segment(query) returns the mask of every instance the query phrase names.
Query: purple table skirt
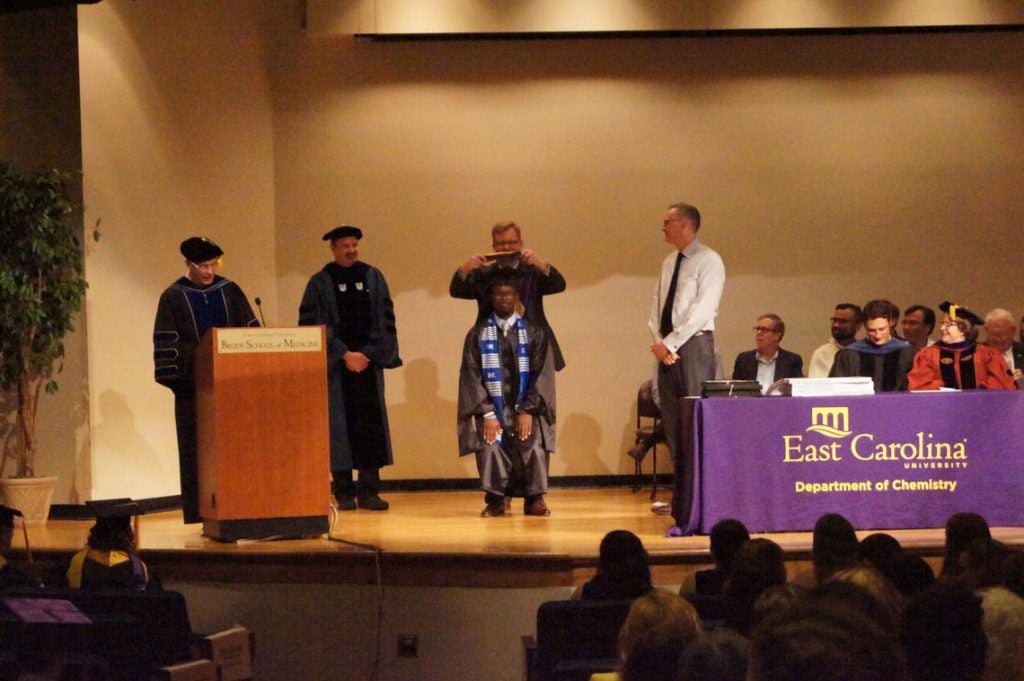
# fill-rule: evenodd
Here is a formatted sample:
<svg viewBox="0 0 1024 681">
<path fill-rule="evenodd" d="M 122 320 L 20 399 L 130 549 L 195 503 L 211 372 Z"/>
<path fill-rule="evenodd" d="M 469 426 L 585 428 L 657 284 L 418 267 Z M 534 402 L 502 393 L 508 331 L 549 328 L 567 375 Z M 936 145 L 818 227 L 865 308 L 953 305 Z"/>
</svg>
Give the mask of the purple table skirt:
<svg viewBox="0 0 1024 681">
<path fill-rule="evenodd" d="M 959 393 L 895 393 L 839 398 L 784 397 L 687 400 L 683 417 L 690 425 L 677 449 L 674 515 L 683 534 L 706 533 L 722 518 L 738 518 L 753 532 L 808 531 L 823 513 L 840 512 L 859 529 L 941 528 L 953 512 L 970 511 L 982 514 L 994 526 L 1024 526 L 1024 393 L 1013 391 L 975 391 Z"/>
</svg>

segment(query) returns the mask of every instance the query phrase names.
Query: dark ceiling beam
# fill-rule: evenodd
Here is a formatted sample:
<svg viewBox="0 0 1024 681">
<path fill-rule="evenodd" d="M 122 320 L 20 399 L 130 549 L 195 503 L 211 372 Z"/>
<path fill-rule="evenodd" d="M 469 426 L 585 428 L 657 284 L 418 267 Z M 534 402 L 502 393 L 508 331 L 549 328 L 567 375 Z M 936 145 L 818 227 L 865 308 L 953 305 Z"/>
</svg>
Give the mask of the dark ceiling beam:
<svg viewBox="0 0 1024 681">
<path fill-rule="evenodd" d="M 74 5 L 97 4 L 103 0 L 0 0 L 0 14 L 8 14 L 22 11 Z"/>
</svg>

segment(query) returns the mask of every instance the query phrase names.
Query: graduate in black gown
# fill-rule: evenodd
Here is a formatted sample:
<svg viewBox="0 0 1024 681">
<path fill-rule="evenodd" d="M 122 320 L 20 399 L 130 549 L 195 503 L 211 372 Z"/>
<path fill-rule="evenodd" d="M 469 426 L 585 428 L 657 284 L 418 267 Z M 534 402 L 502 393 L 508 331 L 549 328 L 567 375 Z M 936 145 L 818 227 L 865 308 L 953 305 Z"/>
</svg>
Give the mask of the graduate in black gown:
<svg viewBox="0 0 1024 681">
<path fill-rule="evenodd" d="M 95 590 L 121 590 L 146 591 L 150 583 L 149 569 L 136 552 L 136 539 L 131 520 L 139 511 L 138 504 L 126 499 L 100 503 L 86 502 L 97 517 L 87 540 L 87 547 L 74 555 L 69 562 L 66 573 L 67 585 L 72 589 Z"/>
<path fill-rule="evenodd" d="M 259 324 L 242 289 L 232 281 L 216 274 L 221 263 L 222 249 L 206 237 L 192 237 L 181 243 L 180 252 L 184 256 L 187 272 L 162 293 L 157 308 L 153 338 L 154 348 L 155 380 L 174 392 L 183 514 L 185 523 L 198 523 L 202 521 L 199 509 L 199 495 L 194 355 L 203 334 L 210 328 L 237 327 L 255 327 Z"/>
</svg>

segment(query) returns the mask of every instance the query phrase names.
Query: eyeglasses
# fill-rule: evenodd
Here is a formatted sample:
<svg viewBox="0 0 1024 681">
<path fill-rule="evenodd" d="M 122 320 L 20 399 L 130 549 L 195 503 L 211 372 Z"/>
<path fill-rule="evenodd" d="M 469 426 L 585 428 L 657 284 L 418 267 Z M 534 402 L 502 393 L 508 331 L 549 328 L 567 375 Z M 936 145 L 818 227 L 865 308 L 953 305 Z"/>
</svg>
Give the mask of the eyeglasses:
<svg viewBox="0 0 1024 681">
<path fill-rule="evenodd" d="M 857 323 L 853 319 L 849 319 L 841 318 L 833 316 L 829 319 L 832 323 L 853 324 Z"/>
<path fill-rule="evenodd" d="M 757 333 L 777 333 L 776 329 L 770 327 L 760 326 L 756 326 L 752 329 Z"/>
<path fill-rule="evenodd" d="M 187 260 L 188 265 L 193 268 L 200 271 L 207 270 L 214 270 L 218 268 L 222 265 L 222 258 L 217 258 L 217 259 L 199 264 Z"/>
</svg>

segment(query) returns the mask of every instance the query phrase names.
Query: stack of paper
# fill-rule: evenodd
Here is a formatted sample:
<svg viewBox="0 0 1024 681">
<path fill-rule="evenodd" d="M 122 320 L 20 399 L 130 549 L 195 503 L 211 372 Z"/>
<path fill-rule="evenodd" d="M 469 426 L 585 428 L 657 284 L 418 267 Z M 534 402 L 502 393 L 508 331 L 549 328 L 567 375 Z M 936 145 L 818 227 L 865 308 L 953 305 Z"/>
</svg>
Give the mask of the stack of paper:
<svg viewBox="0 0 1024 681">
<path fill-rule="evenodd" d="M 844 377 L 842 378 L 796 378 L 786 379 L 789 389 L 789 393 L 793 396 L 836 396 L 867 395 L 874 394 L 874 387 L 871 377 Z"/>
</svg>

